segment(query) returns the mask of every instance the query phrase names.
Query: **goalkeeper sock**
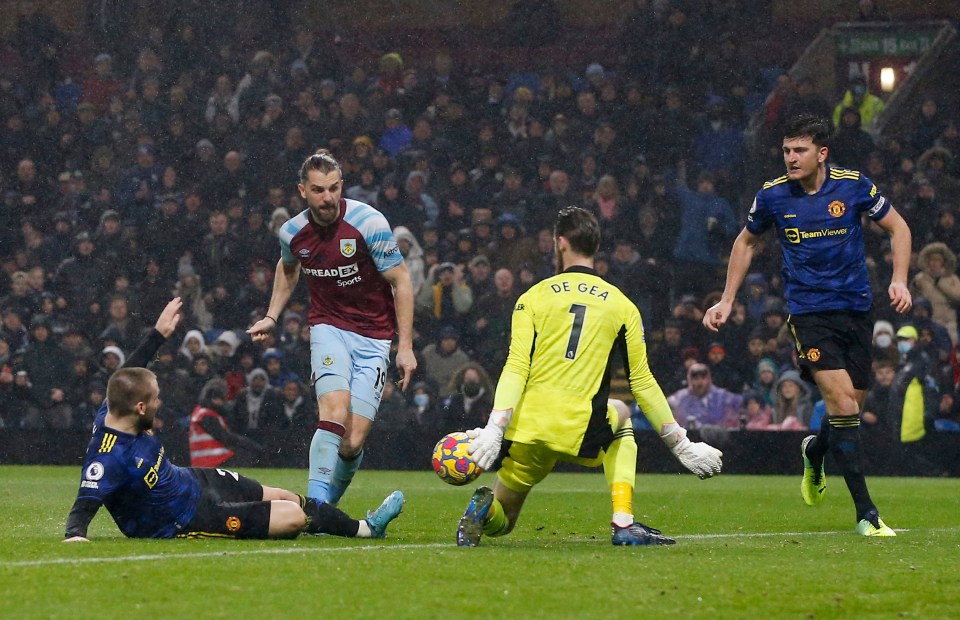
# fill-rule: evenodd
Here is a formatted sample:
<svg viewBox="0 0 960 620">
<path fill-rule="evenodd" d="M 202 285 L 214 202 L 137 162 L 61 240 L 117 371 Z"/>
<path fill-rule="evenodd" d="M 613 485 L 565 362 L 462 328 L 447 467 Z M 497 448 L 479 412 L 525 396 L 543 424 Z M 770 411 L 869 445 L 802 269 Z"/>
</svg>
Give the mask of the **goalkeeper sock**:
<svg viewBox="0 0 960 620">
<path fill-rule="evenodd" d="M 611 491 L 616 483 L 626 483 L 632 490 L 635 486 L 637 453 L 637 447 L 631 423 L 628 419 L 625 425 L 615 432 L 613 441 L 606 450 L 603 459 L 603 470 Z"/>
<path fill-rule="evenodd" d="M 618 482 L 611 485 L 611 494 L 613 514 L 611 522 L 620 527 L 629 527 L 634 521 L 632 505 L 633 489 L 629 484 L 622 482 Z"/>
<path fill-rule="evenodd" d="M 322 502 L 329 502 L 331 494 L 331 477 L 337 462 L 339 449 L 345 430 L 343 426 L 337 423 L 329 421 L 321 421 L 318 425 L 311 443 L 309 455 L 309 468 L 307 492 L 307 496 Z"/>
<path fill-rule="evenodd" d="M 338 453 L 338 457 L 330 482 L 330 495 L 328 501 L 333 504 L 337 504 L 350 484 L 362 461 L 364 453 L 362 449 L 355 457 L 348 458 Z"/>
<path fill-rule="evenodd" d="M 603 460 L 604 473 L 610 487 L 613 516 L 611 522 L 621 527 L 629 527 L 634 521 L 632 505 L 633 491 L 635 485 L 636 471 L 637 447 L 631 421 L 627 420 L 622 427 L 617 430 L 614 436 L 614 440 L 605 452 Z"/>
<path fill-rule="evenodd" d="M 829 432 L 830 451 L 837 463 L 842 473 L 856 508 L 857 521 L 861 520 L 868 511 L 877 510 L 870 497 L 861 467 L 862 463 L 862 447 L 859 430 L 859 416 L 837 416 L 829 418 L 829 423 L 832 428 Z"/>
<path fill-rule="evenodd" d="M 498 500 L 494 499 L 491 505 L 482 528 L 484 534 L 490 536 L 496 537 L 505 534 L 509 524 L 508 520 L 502 506 Z"/>
</svg>

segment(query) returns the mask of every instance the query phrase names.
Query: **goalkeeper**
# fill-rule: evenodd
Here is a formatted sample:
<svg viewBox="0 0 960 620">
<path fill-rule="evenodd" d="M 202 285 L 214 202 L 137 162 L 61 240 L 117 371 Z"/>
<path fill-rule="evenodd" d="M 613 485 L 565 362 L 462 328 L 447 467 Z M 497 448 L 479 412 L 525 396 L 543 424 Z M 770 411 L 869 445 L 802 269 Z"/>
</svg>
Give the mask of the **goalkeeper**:
<svg viewBox="0 0 960 620">
<path fill-rule="evenodd" d="M 501 455 L 503 459 L 494 487 L 478 487 L 457 527 L 458 546 L 477 546 L 482 535 L 503 536 L 513 529 L 529 491 L 549 474 L 558 460 L 595 467 L 602 465 L 612 493 L 612 540 L 614 545 L 674 544 L 674 540 L 634 520 L 632 502 L 635 479 L 637 447 L 626 406 L 607 399 L 615 359 L 623 361 L 634 397 L 667 446 L 686 468 L 704 478 L 720 473 L 722 452 L 704 443 L 692 443 L 672 416 L 671 409 L 648 367 L 641 318 L 636 306 L 618 289 L 602 279 L 592 267 L 600 240 L 599 224 L 591 213 L 575 206 L 559 212 L 553 233 L 558 274 L 535 285 L 519 298 L 513 313 L 509 355 L 497 386 L 493 410 L 485 427 L 467 431 L 471 439 L 469 450 L 481 469 L 489 469 Z"/>
</svg>

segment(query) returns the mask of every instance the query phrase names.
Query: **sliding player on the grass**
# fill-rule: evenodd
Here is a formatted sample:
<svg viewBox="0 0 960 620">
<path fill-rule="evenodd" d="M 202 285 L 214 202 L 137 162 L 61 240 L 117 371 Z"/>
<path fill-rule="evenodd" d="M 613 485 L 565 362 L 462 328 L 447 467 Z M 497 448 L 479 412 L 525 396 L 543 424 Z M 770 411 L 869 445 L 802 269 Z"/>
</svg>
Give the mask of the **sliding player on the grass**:
<svg viewBox="0 0 960 620">
<path fill-rule="evenodd" d="M 648 366 L 641 317 L 635 305 L 618 289 L 601 278 L 594 269 L 594 256 L 599 248 L 600 232 L 596 218 L 584 209 L 569 206 L 558 213 L 554 233 L 558 274 L 535 285 L 518 299 L 513 314 L 509 355 L 497 387 L 493 409 L 486 427 L 471 430 L 470 452 L 481 468 L 489 469 L 500 456 L 503 439 L 509 442 L 493 488 L 478 487 L 458 525 L 457 545 L 477 546 L 482 534 L 499 537 L 512 531 L 529 491 L 549 474 L 558 460 L 594 467 L 602 465 L 610 487 L 613 507 L 612 538 L 613 545 L 674 544 L 674 540 L 634 520 L 632 500 L 635 481 L 637 448 L 627 406 L 607 399 L 614 363 L 624 363 L 632 392 L 653 427 L 684 466 L 704 478 L 721 472 L 721 452 L 707 444 L 691 442 L 673 417 L 669 405 Z"/>
<path fill-rule="evenodd" d="M 383 538 L 388 523 L 401 512 L 404 500 L 401 492 L 395 491 L 363 521 L 355 520 L 333 506 L 304 498 L 284 489 L 264 486 L 254 480 L 227 470 L 211 468 L 181 468 L 171 463 L 152 429 L 155 415 L 161 404 L 156 376 L 144 367 L 154 356 L 166 338 L 173 333 L 179 321 L 180 298 L 174 298 L 163 310 L 154 327 L 126 362 L 108 381 L 106 401 L 98 413 L 82 470 L 80 486 L 66 525 L 65 542 L 86 542 L 89 525 L 101 506 L 105 506 L 125 536 L 136 538 L 208 537 L 229 538 L 292 538 L 301 533 L 325 533 L 348 537 Z"/>
</svg>

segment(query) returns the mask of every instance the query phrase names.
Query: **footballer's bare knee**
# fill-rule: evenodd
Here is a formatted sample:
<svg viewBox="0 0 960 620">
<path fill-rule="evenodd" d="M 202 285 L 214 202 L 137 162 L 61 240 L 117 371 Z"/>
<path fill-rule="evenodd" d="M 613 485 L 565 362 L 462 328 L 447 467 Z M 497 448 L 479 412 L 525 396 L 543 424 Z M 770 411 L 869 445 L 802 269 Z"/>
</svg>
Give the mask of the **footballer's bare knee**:
<svg viewBox="0 0 960 620">
<path fill-rule="evenodd" d="M 306 515 L 297 502 L 282 500 L 272 500 L 271 505 L 269 527 L 269 536 L 275 538 L 283 538 L 294 537 L 306 527 L 307 521 Z"/>
<path fill-rule="evenodd" d="M 631 412 L 629 406 L 624 401 L 617 399 L 609 399 L 608 403 L 614 407 L 617 412 L 619 424 L 618 428 L 623 426 L 627 420 L 631 419 Z"/>
</svg>

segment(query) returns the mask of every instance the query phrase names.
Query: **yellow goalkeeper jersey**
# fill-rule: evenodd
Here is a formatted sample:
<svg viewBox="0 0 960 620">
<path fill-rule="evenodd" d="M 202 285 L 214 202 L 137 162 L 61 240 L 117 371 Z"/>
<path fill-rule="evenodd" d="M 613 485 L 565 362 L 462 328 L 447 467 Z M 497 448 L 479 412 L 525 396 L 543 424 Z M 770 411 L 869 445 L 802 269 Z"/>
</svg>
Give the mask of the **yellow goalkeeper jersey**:
<svg viewBox="0 0 960 620">
<path fill-rule="evenodd" d="M 533 286 L 519 298 L 512 315 L 512 331 L 509 354 L 497 387 L 494 409 L 514 409 L 504 438 L 517 442 L 543 445 L 562 453 L 593 459 L 614 440 L 607 417 L 607 403 L 611 378 L 617 363 L 624 366 L 634 396 L 655 429 L 674 420 L 670 408 L 648 365 L 641 316 L 635 305 L 617 288 L 604 280 L 592 269 L 574 266 Z"/>
</svg>

